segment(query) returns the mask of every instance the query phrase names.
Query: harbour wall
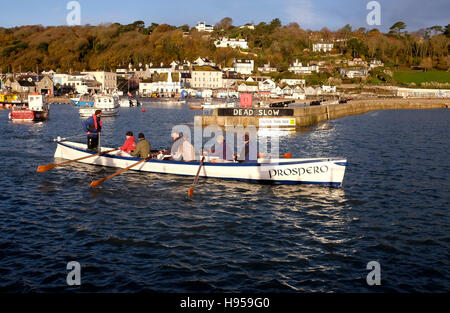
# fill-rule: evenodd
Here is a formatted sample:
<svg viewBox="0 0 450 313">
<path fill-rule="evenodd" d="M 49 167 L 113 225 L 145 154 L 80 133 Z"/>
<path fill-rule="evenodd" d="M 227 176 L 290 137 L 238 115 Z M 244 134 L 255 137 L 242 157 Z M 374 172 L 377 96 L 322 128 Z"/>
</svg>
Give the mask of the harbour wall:
<svg viewBox="0 0 450 313">
<path fill-rule="evenodd" d="M 363 114 L 371 111 L 384 110 L 415 109 L 425 109 L 450 108 L 450 99 L 370 99 L 368 100 L 353 100 L 346 103 L 303 107 L 290 107 L 293 111 L 293 116 L 288 116 L 288 118 L 295 118 L 296 121 L 295 128 L 305 127 L 316 124 L 320 122 L 338 118 L 346 116 Z M 218 109 L 215 109 L 212 115 L 196 115 L 194 121 L 195 125 L 204 127 L 210 125 L 217 125 L 222 127 L 229 126 L 242 126 L 246 127 L 251 125 L 259 127 L 259 118 L 268 118 L 287 117 L 285 116 L 218 116 Z M 279 108 L 269 108 L 275 110 Z"/>
</svg>

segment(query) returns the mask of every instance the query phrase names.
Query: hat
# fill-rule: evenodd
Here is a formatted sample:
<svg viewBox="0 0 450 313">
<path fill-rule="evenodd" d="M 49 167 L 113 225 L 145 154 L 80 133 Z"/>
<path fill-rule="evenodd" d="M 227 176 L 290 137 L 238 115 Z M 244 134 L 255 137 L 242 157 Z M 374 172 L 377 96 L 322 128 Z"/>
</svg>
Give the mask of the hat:
<svg viewBox="0 0 450 313">
<path fill-rule="evenodd" d="M 139 133 L 138 138 L 145 138 L 145 135 L 143 133 Z"/>
</svg>

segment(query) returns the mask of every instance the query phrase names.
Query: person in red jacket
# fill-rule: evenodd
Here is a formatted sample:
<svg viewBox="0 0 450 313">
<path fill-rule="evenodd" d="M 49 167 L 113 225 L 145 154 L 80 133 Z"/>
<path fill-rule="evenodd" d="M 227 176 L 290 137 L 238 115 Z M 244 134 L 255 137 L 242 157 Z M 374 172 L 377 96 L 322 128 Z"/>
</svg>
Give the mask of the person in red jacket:
<svg viewBox="0 0 450 313">
<path fill-rule="evenodd" d="M 134 137 L 132 132 L 130 131 L 129 130 L 126 134 L 126 138 L 127 138 L 123 146 L 121 147 L 120 148 L 121 151 L 128 153 L 132 152 L 136 147 L 135 137 Z"/>
</svg>

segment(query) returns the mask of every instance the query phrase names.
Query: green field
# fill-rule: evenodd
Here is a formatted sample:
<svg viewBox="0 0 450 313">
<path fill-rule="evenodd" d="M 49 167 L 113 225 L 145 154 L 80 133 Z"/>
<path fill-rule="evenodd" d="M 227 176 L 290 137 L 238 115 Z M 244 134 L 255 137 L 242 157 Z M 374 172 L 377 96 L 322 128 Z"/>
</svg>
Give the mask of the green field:
<svg viewBox="0 0 450 313">
<path fill-rule="evenodd" d="M 450 72 L 442 71 L 417 72 L 416 72 L 409 71 L 405 72 L 394 72 L 394 79 L 402 83 L 413 83 L 413 82 L 417 85 L 424 82 L 450 83 Z"/>
</svg>

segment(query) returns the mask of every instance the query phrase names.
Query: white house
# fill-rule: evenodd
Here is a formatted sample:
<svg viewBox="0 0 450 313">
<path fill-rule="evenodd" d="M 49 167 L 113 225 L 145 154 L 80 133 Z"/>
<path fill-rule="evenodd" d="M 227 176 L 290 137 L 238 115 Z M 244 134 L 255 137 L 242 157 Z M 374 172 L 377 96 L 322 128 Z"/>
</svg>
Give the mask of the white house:
<svg viewBox="0 0 450 313">
<path fill-rule="evenodd" d="M 240 82 L 236 82 L 237 87 L 237 91 L 242 92 L 258 92 L 258 84 L 257 82 L 247 81 L 238 81 Z"/>
<path fill-rule="evenodd" d="M 263 65 L 262 67 L 258 67 L 258 71 L 262 73 L 264 73 L 277 72 L 277 68 L 273 67 L 270 66 L 270 62 L 267 62 L 269 63 Z"/>
<path fill-rule="evenodd" d="M 306 99 L 306 95 L 304 89 L 298 86 L 294 86 L 293 89 L 292 98 L 295 99 L 302 100 Z"/>
<path fill-rule="evenodd" d="M 195 27 L 198 31 L 211 32 L 213 32 L 214 29 L 212 25 L 208 25 L 204 22 L 199 22 Z"/>
<path fill-rule="evenodd" d="M 328 52 L 332 50 L 334 46 L 334 44 L 332 43 L 314 43 L 313 46 L 313 52 L 319 52 L 323 51 L 324 52 Z"/>
<path fill-rule="evenodd" d="M 266 79 L 263 81 L 258 82 L 259 91 L 271 91 L 276 88 L 276 84 L 273 80 L 269 79 Z"/>
<path fill-rule="evenodd" d="M 203 58 L 199 57 L 194 62 L 195 65 L 202 66 L 212 66 L 213 68 L 217 64 L 207 58 Z"/>
<path fill-rule="evenodd" d="M 306 82 L 304 79 L 281 79 L 280 83 L 282 84 L 286 84 L 290 86 L 292 86 L 299 85 L 304 86 Z"/>
<path fill-rule="evenodd" d="M 236 48 L 247 49 L 249 48 L 248 45 L 247 41 L 244 39 L 237 39 L 233 38 L 229 39 L 229 38 L 224 37 L 220 40 L 218 40 L 215 42 L 215 46 L 218 47 L 226 48 L 227 47 Z"/>
<path fill-rule="evenodd" d="M 350 78 L 363 77 L 367 76 L 368 74 L 368 70 L 366 69 L 359 69 L 345 68 L 341 68 L 339 71 L 341 76 Z"/>
<path fill-rule="evenodd" d="M 373 60 L 369 63 L 369 67 L 372 69 L 378 67 L 383 67 L 384 65 L 384 63 L 382 61 L 378 60 Z"/>
<path fill-rule="evenodd" d="M 180 93 L 182 87 L 181 84 L 181 74 L 173 72 L 171 73 L 166 73 L 156 74 L 149 80 L 144 80 L 139 83 L 139 93 L 142 95 L 150 95 L 153 93 Z"/>
<path fill-rule="evenodd" d="M 238 59 L 234 59 L 232 65 L 233 68 L 235 72 L 246 75 L 250 75 L 253 72 L 254 68 L 254 60 L 248 60 L 244 59 L 240 60 Z"/>
<path fill-rule="evenodd" d="M 241 29 L 246 28 L 252 30 L 256 29 L 255 28 L 254 24 L 252 23 L 248 23 L 239 27 Z"/>
<path fill-rule="evenodd" d="M 291 72 L 293 72 L 296 74 L 310 74 L 313 72 L 317 72 L 319 71 L 319 67 L 316 65 L 307 66 L 303 66 L 302 63 L 297 60 L 295 60 L 291 65 L 288 70 Z"/>
<path fill-rule="evenodd" d="M 322 91 L 326 93 L 335 93 L 336 91 L 336 86 L 329 86 L 323 85 L 322 87 Z"/>
<path fill-rule="evenodd" d="M 111 93 L 117 90 L 117 74 L 114 72 L 95 71 L 93 72 L 82 72 L 82 74 L 88 74 L 94 77 L 96 81 L 100 83 L 101 85 L 101 92 L 106 93 Z"/>
<path fill-rule="evenodd" d="M 193 66 L 191 73 L 191 88 L 210 89 L 217 89 L 223 87 L 223 74 L 221 70 L 215 67 L 209 66 Z"/>
</svg>

